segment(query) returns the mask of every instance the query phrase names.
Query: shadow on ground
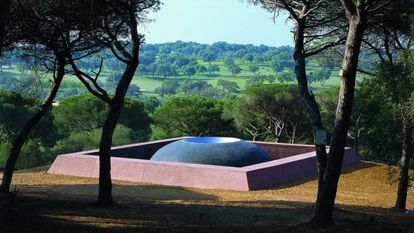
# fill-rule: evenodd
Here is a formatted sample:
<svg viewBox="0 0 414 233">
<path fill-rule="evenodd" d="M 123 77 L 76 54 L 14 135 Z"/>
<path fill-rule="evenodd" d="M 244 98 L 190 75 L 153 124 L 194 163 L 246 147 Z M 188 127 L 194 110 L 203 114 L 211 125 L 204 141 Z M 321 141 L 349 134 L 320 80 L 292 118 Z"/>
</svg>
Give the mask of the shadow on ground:
<svg viewBox="0 0 414 233">
<path fill-rule="evenodd" d="M 273 195 L 273 192 L 252 192 L 254 199 L 248 199 L 247 193 L 229 192 L 225 194 L 225 200 L 218 192 L 167 186 L 114 182 L 114 197 L 118 204 L 110 208 L 99 208 L 94 203 L 97 193 L 97 187 L 96 180 L 92 180 L 60 176 L 51 176 L 40 173 L 27 173 L 26 179 L 32 178 L 36 182 L 23 181 L 17 186 L 21 190 L 12 205 L 0 208 L 0 233 L 41 233 L 113 233 L 121 232 L 125 233 L 146 232 L 207 232 L 211 233 L 224 232 L 265 232 L 292 233 L 317 232 L 332 233 L 336 232 L 355 233 L 375 232 L 380 233 L 391 232 L 414 233 L 414 215 L 407 215 L 391 209 L 353 205 L 339 205 L 335 212 L 335 226 L 325 229 L 315 229 L 306 224 L 311 219 L 314 208 L 312 202 L 283 201 L 276 198 L 267 199 L 260 195 Z M 344 169 L 344 174 L 377 166 L 371 163 L 363 163 Z M 273 189 L 277 190 L 296 186 L 314 179 L 302 179 Z M 65 186 L 61 184 L 67 182 Z"/>
<path fill-rule="evenodd" d="M 341 205 L 335 212 L 335 226 L 327 229 L 314 229 L 305 223 L 311 218 L 313 210 L 313 203 L 286 201 L 250 201 L 220 202 L 215 196 L 198 193 L 192 190 L 176 188 L 183 197 L 193 197 L 185 202 L 181 202 L 175 198 L 159 200 L 132 200 L 120 199 L 119 203 L 110 208 L 100 208 L 95 205 L 91 196 L 85 196 L 71 195 L 67 197 L 52 195 L 46 196 L 33 194 L 29 195 L 19 194 L 13 205 L 1 209 L 0 224 L 0 232 L 5 233 L 23 232 L 38 233 L 79 233 L 156 232 L 280 232 L 344 232 L 348 233 L 369 232 L 408 232 L 413 229 L 414 221 L 414 216 L 405 215 L 389 209 Z M 152 189 L 159 189 L 161 193 L 163 188 L 156 186 Z M 81 189 L 88 189 L 85 184 Z M 72 187 L 57 187 L 61 189 Z"/>
</svg>

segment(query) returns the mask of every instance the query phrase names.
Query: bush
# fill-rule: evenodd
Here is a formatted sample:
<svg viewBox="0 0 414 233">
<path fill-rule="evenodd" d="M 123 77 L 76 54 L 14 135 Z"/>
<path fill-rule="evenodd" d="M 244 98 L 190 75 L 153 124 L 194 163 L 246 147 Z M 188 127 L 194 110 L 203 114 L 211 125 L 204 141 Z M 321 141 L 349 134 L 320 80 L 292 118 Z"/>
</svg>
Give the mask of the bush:
<svg viewBox="0 0 414 233">
<path fill-rule="evenodd" d="M 19 170 L 20 169 L 24 169 L 41 166 L 47 164 L 48 160 L 45 156 L 47 153 L 45 149 L 42 145 L 38 140 L 31 139 L 26 142 L 22 148 L 20 155 L 16 163 L 15 169 Z M 8 142 L 0 144 L 0 167 L 4 168 L 5 165 L 12 146 L 11 142 Z"/>
<path fill-rule="evenodd" d="M 231 120 L 226 120 L 221 117 L 223 112 L 223 102 L 219 100 L 215 99 L 197 96 L 185 96 L 181 97 L 176 97 L 172 98 L 156 110 L 154 114 L 154 119 L 157 127 L 161 128 L 169 135 L 180 134 L 195 136 L 200 136 L 205 135 L 213 136 L 226 135 L 233 131 Z"/>
<path fill-rule="evenodd" d="M 103 127 L 109 109 L 106 103 L 91 95 L 84 95 L 82 96 L 76 96 L 69 98 L 64 101 L 57 107 L 53 109 L 54 122 L 62 137 L 67 137 L 72 134 L 77 133 L 81 133 L 86 134 L 92 132 L 96 129 Z M 127 98 L 124 104 L 119 121 L 119 123 L 131 129 L 132 129 L 131 140 L 140 141 L 144 141 L 148 139 L 151 133 L 150 124 L 151 120 L 144 106 L 144 103 Z"/>
<path fill-rule="evenodd" d="M 64 139 L 59 141 L 51 150 L 51 154 L 55 156 L 66 153 L 88 150 L 93 149 L 98 149 L 102 130 L 100 129 L 96 129 L 88 133 L 71 133 L 68 137 Z M 118 125 L 114 133 L 113 138 L 113 146 L 120 145 L 128 144 L 134 142 L 131 140 L 133 132 L 131 129 L 126 127 L 122 125 Z"/>
</svg>

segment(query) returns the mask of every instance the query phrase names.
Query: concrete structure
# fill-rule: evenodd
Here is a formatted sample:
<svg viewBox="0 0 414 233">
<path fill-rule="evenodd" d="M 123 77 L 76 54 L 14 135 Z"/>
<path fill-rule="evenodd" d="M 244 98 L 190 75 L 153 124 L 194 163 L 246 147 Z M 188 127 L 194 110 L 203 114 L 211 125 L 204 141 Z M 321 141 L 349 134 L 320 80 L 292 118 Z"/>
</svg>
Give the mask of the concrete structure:
<svg viewBox="0 0 414 233">
<path fill-rule="evenodd" d="M 256 164 L 271 161 L 272 159 L 270 155 L 267 151 L 253 143 L 236 138 L 224 137 L 190 137 L 173 142 L 159 149 L 151 158 L 152 161 L 163 161 L 189 163 L 215 165 L 237 167 L 242 167 Z"/>
<path fill-rule="evenodd" d="M 295 179 L 317 176 L 316 154 L 312 145 L 296 145 L 276 143 L 258 142 L 253 142 L 267 151 L 272 157 L 272 161 L 244 167 L 230 167 L 224 166 L 155 161 L 149 160 L 158 149 L 181 138 L 170 139 L 113 147 L 111 162 L 112 167 L 111 174 L 114 180 L 149 183 L 165 185 L 191 187 L 205 189 L 224 189 L 242 191 L 255 190 L 274 187 Z M 98 177 L 99 171 L 99 160 L 97 150 L 88 151 L 59 155 L 49 169 L 48 173 L 78 176 L 83 177 Z M 346 166 L 361 161 L 350 148 L 346 148 L 343 165 Z"/>
</svg>

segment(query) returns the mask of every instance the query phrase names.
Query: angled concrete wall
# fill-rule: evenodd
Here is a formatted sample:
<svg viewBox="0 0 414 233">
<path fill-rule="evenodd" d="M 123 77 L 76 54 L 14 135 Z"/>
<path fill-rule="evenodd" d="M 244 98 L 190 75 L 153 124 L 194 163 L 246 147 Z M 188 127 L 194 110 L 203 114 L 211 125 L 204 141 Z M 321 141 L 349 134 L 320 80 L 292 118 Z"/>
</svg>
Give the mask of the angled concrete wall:
<svg viewBox="0 0 414 233">
<path fill-rule="evenodd" d="M 136 159 L 119 158 L 113 157 L 111 160 L 111 175 L 113 180 L 133 182 L 151 183 L 155 184 L 175 186 L 191 187 L 203 189 L 225 189 L 243 191 L 249 191 L 249 186 L 247 180 L 245 171 L 239 168 L 219 166 L 156 161 Z M 58 156 L 48 171 L 49 174 L 56 174 L 67 175 L 91 178 L 98 178 L 99 172 L 99 161 L 97 156 L 68 154 Z"/>
<path fill-rule="evenodd" d="M 180 139 L 180 138 L 171 139 L 127 145 L 113 148 L 117 157 L 111 157 L 111 163 L 112 167 L 111 174 L 114 180 L 149 183 L 165 185 L 191 187 L 205 189 L 224 189 L 242 191 L 255 190 L 274 187 L 292 180 L 307 177 L 315 177 L 317 174 L 316 161 L 316 154 L 311 145 L 297 145 L 255 142 L 258 145 L 269 151 L 275 160 L 241 168 L 220 166 L 157 161 L 151 161 L 147 159 L 149 151 L 155 150 L 167 144 Z M 97 150 L 60 155 L 55 160 L 47 173 L 86 177 L 93 177 L 97 178 L 99 173 L 99 159 L 97 155 Z M 344 166 L 360 162 L 359 159 L 351 149 L 347 148 L 345 152 Z M 144 159 L 135 158 L 145 154 Z M 132 154 L 132 158 L 125 158 Z M 133 153 L 127 149 L 132 148 Z"/>
</svg>

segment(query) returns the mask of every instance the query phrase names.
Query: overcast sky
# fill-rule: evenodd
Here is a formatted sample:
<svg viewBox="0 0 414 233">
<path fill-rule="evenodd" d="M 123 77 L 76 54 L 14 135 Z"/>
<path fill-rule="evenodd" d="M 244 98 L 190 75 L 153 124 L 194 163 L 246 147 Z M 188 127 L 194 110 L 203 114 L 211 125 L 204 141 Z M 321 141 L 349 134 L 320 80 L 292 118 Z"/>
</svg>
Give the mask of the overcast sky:
<svg viewBox="0 0 414 233">
<path fill-rule="evenodd" d="M 258 45 L 263 44 L 273 46 L 292 45 L 291 23 L 285 23 L 286 17 L 282 16 L 277 19 L 276 24 L 273 20 L 273 15 L 259 7 L 251 5 L 242 0 L 164 0 L 160 11 L 150 16 L 157 21 L 150 24 L 145 27 L 146 39 L 147 43 L 154 43 L 173 42 L 178 40 L 187 41 L 192 41 L 210 44 L 219 41 L 225 41 L 230 43 L 249 44 L 253 44 Z"/>
</svg>

